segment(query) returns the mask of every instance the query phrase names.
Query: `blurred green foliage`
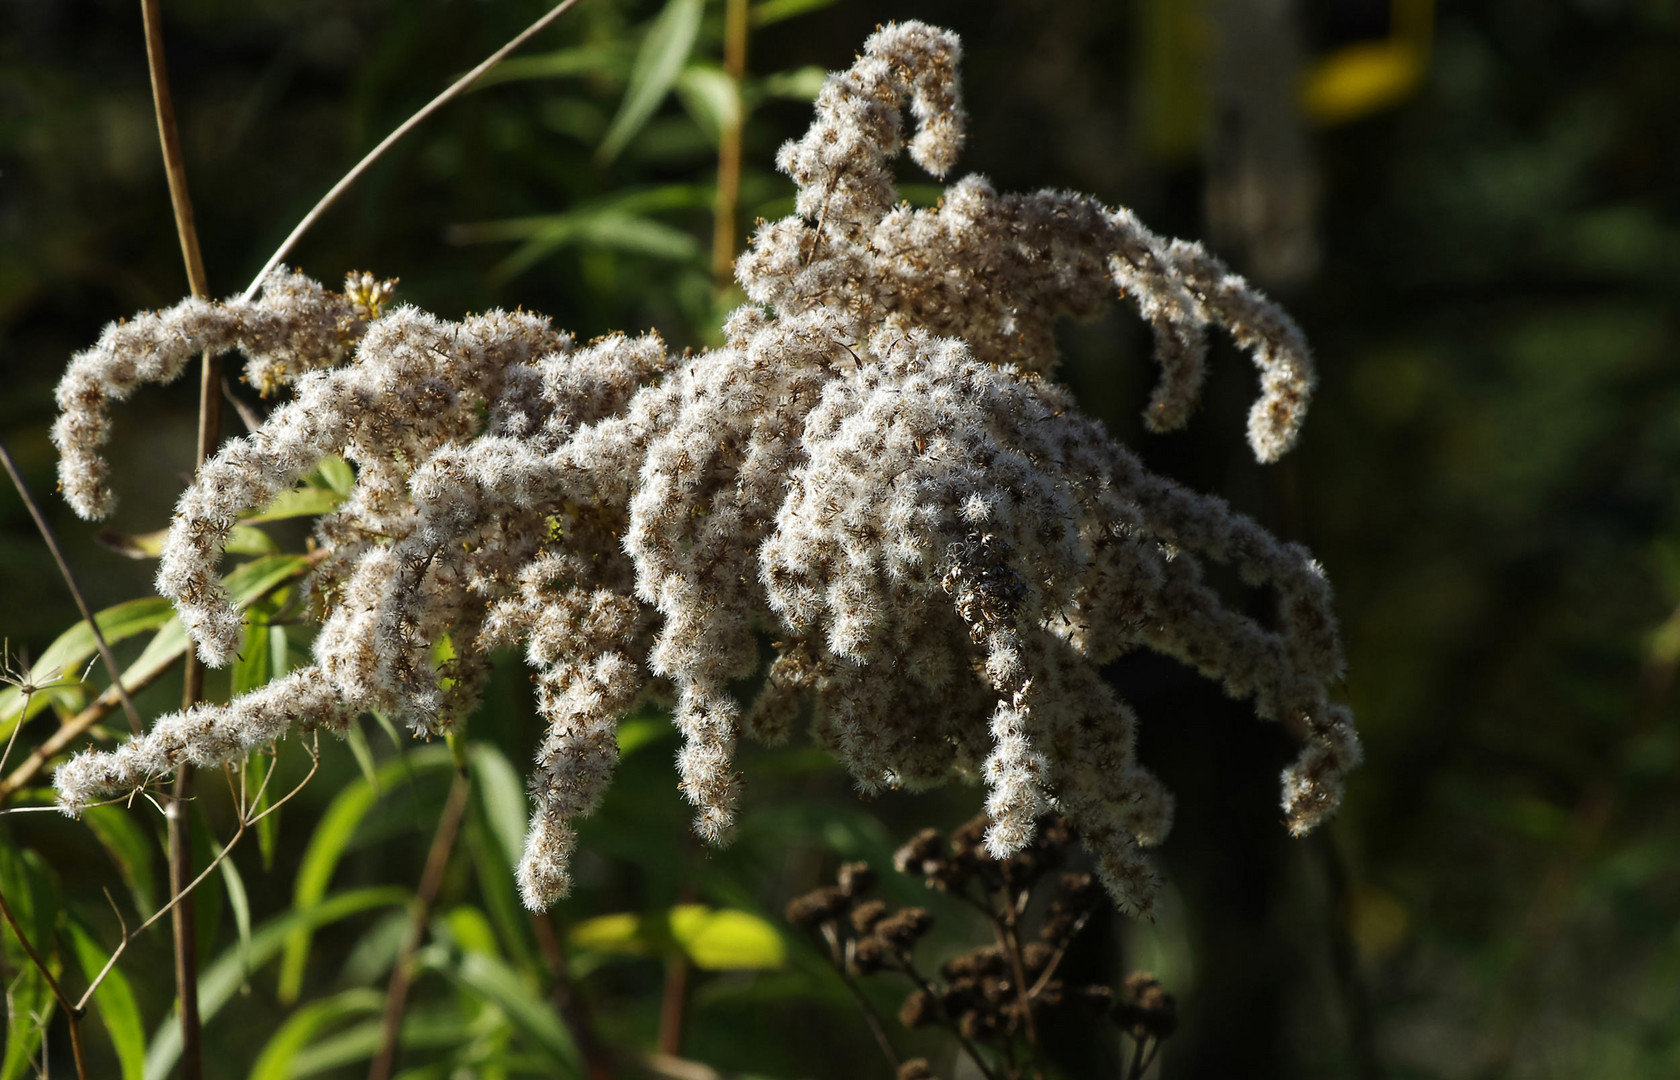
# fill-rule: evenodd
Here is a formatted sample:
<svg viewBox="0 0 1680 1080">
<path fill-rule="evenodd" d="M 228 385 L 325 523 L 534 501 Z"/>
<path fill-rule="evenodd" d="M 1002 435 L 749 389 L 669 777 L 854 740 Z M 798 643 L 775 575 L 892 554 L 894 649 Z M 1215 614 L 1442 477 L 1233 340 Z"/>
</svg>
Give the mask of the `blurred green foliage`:
<svg viewBox="0 0 1680 1080">
<path fill-rule="evenodd" d="M 1309 544 L 1337 586 L 1366 761 L 1328 834 L 1290 842 L 1274 808 L 1287 740 L 1170 662 L 1133 656 L 1112 673 L 1142 718 L 1142 756 L 1180 796 L 1180 818 L 1161 855 L 1171 886 L 1155 923 L 1096 927 L 1080 973 L 1113 981 L 1128 967 L 1152 968 L 1179 997 L 1184 1026 L 1162 1053 L 1162 1076 L 1665 1077 L 1680 1071 L 1680 734 L 1671 690 L 1680 644 L 1680 10 L 1673 0 L 1479 0 L 1424 10 L 1408 0 L 1302 0 L 1288 9 L 1300 52 L 1288 74 L 1326 94 L 1375 85 L 1369 107 L 1301 111 L 1316 269 L 1274 286 L 1316 343 L 1323 380 L 1300 450 L 1271 470 L 1247 461 L 1239 432 L 1253 377 L 1229 348 L 1217 351 L 1205 409 L 1184 435 L 1141 435 L 1148 337 L 1122 312 L 1066 329 L 1064 378 L 1149 463 Z M 539 309 L 581 336 L 657 327 L 675 347 L 706 345 L 737 296 L 712 282 L 709 254 L 718 133 L 730 119 L 719 0 L 585 0 L 552 31 L 400 146 L 303 242 L 291 261 L 325 281 L 353 267 L 402 278 L 400 297 L 449 315 L 499 304 Z M 622 728 L 625 759 L 603 809 L 583 826 L 575 892 L 552 922 L 600 1038 L 624 1050 L 654 1046 L 668 971 L 691 959 L 682 1055 L 740 1075 L 783 1078 L 877 1076 L 882 1068 L 842 986 L 778 911 L 847 857 L 884 864 L 898 839 L 972 814 L 976 791 L 859 801 L 826 757 L 801 748 L 746 752 L 747 810 L 734 846 L 711 852 L 692 841 L 670 764 L 676 742 L 663 718 L 647 715 Z M 918 16 L 964 35 L 972 168 L 1008 187 L 1067 186 L 1132 206 L 1160 232 L 1208 237 L 1207 193 L 1223 183 L 1220 24 L 1237 0 L 757 1 L 744 90 L 742 225 L 791 210 L 791 187 L 770 168 L 777 145 L 804 128 L 819 71 L 843 66 L 877 21 Z M 112 318 L 173 301 L 186 290 L 151 119 L 138 5 L 112 0 L 11 0 L 0 16 L 0 428 L 40 494 L 52 490 L 51 389 L 67 358 Z M 325 746 L 319 773 L 201 893 L 203 998 L 211 1076 L 361 1076 L 451 770 L 443 746 L 418 747 L 372 723 L 351 747 Z M 540 12 L 542 3 L 164 0 L 165 28 L 193 195 L 213 292 L 237 292 L 309 205 L 375 140 Z M 577 1075 L 579 1052 L 554 1006 L 551 958 L 511 885 L 523 805 L 517 774 L 537 736 L 524 671 L 509 655 L 470 731 L 473 796 L 427 932 L 402 1039 L 407 1077 Z M 106 887 L 132 927 L 161 901 L 159 816 L 109 807 L 77 823 L 46 813 L 0 821 L 0 886 L 74 987 L 119 938 Z M 84 1025 L 100 1075 L 164 1077 L 179 1052 L 166 930 L 137 938 Z M 191 462 L 194 390 L 183 381 L 116 412 L 118 531 L 138 546 L 163 525 Z M 78 636 L 48 648 L 77 617 L 20 504 L 0 493 L 1 634 L 74 679 L 92 651 Z M 181 648 L 149 592 L 150 564 L 110 551 L 54 501 L 47 507 L 125 665 Z M 3 959 L 13 1018 L 0 1077 L 25 1076 L 44 1022 L 55 1072 L 69 1075 L 62 1017 L 8 935 Z M 308 632 L 285 621 L 286 594 L 256 591 L 249 664 L 211 680 L 212 695 L 263 681 L 307 652 Z M 1077 1030 L 1054 1043 L 1069 1075 L 1105 1075 L 1118 1048 Z M 951 952 L 981 932 L 959 911 L 888 873 L 893 900 L 930 903 Z M 197 805 L 210 836 L 232 834 L 234 796 L 206 775 Z M 45 739 L 52 715 L 92 696 L 81 687 L 53 690 L 18 746 Z M 308 763 L 293 741 L 272 761 L 274 798 L 299 781 Z M 137 696 L 147 716 L 179 701 L 178 675 Z M 738 970 L 714 970 L 701 946 L 714 931 L 736 950 Z M 299 550 L 306 528 L 281 520 L 261 526 L 279 551 Z M 1242 236 L 1215 238 L 1245 271 Z"/>
</svg>

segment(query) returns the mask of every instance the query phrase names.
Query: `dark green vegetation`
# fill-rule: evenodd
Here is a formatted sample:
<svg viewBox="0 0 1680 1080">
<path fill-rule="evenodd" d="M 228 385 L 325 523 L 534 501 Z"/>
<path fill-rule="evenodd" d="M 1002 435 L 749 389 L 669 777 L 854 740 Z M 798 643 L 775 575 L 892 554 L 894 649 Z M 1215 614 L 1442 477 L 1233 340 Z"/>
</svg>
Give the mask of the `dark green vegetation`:
<svg viewBox="0 0 1680 1080">
<path fill-rule="evenodd" d="M 808 123 L 809 67 L 840 68 L 877 21 L 919 17 L 962 33 L 972 140 L 959 168 L 987 172 L 1004 190 L 1060 185 L 1131 206 L 1161 233 L 1202 238 L 1288 305 L 1316 346 L 1322 383 L 1300 447 L 1278 467 L 1255 466 L 1240 435 L 1253 374 L 1228 346 L 1217 345 L 1207 404 L 1183 435 L 1146 436 L 1137 419 L 1151 381 L 1146 334 L 1125 312 L 1066 330 L 1067 380 L 1151 466 L 1232 503 L 1316 552 L 1338 590 L 1354 706 L 1368 754 L 1336 822 L 1305 842 L 1286 837 L 1274 800 L 1289 741 L 1172 663 L 1141 655 L 1114 669 L 1143 720 L 1142 757 L 1178 795 L 1180 815 L 1160 858 L 1172 890 L 1156 923 L 1093 922 L 1077 975 L 1110 984 L 1146 968 L 1177 998 L 1180 1026 L 1159 1057 L 1164 1076 L 1672 1076 L 1680 1062 L 1680 832 L 1674 796 L 1680 746 L 1669 683 L 1680 654 L 1680 51 L 1680 5 L 1668 0 L 1493 0 L 1444 6 L 1425 42 L 1418 2 L 1303 2 L 1291 35 L 1175 0 L 833 3 L 760 0 L 748 61 L 757 103 L 744 128 L 741 222 L 788 212 L 792 186 L 768 168 L 778 145 Z M 686 78 L 614 157 L 602 153 L 657 3 L 586 0 L 488 87 L 462 99 L 395 151 L 304 242 L 291 261 L 329 283 L 351 267 L 402 278 L 400 296 L 443 314 L 522 303 L 581 335 L 658 327 L 675 346 L 710 342 L 722 309 L 709 270 L 716 147 L 704 76 Z M 580 840 L 579 891 L 554 913 L 577 992 L 610 1047 L 651 1048 L 682 941 L 690 948 L 681 1054 L 731 1072 L 779 1078 L 879 1076 L 885 1067 L 843 987 L 814 945 L 779 921 L 783 905 L 858 857 L 881 867 L 884 898 L 936 911 L 926 955 L 959 953 L 984 939 L 962 910 L 886 869 L 892 849 L 923 826 L 954 827 L 978 808 L 977 790 L 860 802 L 825 754 L 748 750 L 745 819 L 735 846 L 717 853 L 692 842 L 670 762 L 676 738 L 654 717 L 627 726 L 619 778 Z M 19 0 L 0 11 L 0 429 L 43 498 L 52 490 L 51 390 L 67 358 L 113 317 L 172 302 L 186 291 L 152 120 L 137 4 Z M 370 720 L 361 757 L 332 742 L 309 786 L 200 890 L 208 1076 L 363 1075 L 391 967 L 448 786 L 447 751 L 391 740 Z M 319 193 L 390 127 L 539 13 L 542 4 L 165 1 L 165 32 L 212 293 L 236 293 Z M 469 734 L 478 751 L 462 841 L 445 870 L 408 1011 L 410 1076 L 554 1075 L 578 1053 L 552 1003 L 552 957 L 511 896 L 509 787 L 536 737 L 523 669 L 512 656 Z M 107 887 L 131 926 L 166 893 L 158 814 L 113 810 L 83 824 L 40 813 L 0 821 L 0 880 L 30 932 L 53 942 L 72 992 L 119 939 Z M 160 529 L 191 463 L 194 389 L 186 380 L 116 410 L 118 532 Z M 1 633 L 37 658 L 77 615 L 20 503 L 0 491 Z M 84 1026 L 97 1075 L 120 1075 L 105 1023 L 144 1041 L 172 1029 L 169 933 L 156 927 L 121 962 L 134 1015 L 109 983 Z M 44 501 L 96 610 L 148 594 L 152 565 L 115 555 L 48 497 Z M 1319 88 L 1317 125 L 1287 106 L 1295 73 L 1339 56 L 1392 90 L 1392 102 Z M 1057 1033 L 1055 1055 L 1075 1076 L 1112 1074 L 1123 1044 L 1107 1027 Z M 218 775 L 201 776 L 200 836 L 230 837 L 235 808 Z M 694 60 L 720 62 L 723 4 L 701 4 Z M 949 1042 L 893 1031 L 904 1050 L 945 1063 Z M 148 717 L 179 701 L 178 676 L 138 696 Z M 42 1000 L 8 935 L 6 985 Z M 302 778 L 307 756 L 282 745 L 276 790 Z M 62 1019 L 50 1029 L 54 1075 L 72 1076 Z M 51 732 L 46 714 L 23 729 L 12 763 Z M 1208 52 L 1222 31 L 1244 42 L 1240 64 Z M 685 903 L 744 913 L 711 926 Z M 295 551 L 306 532 L 280 522 L 270 534 Z M 907 196 L 936 194 L 906 163 Z M 116 645 L 123 663 L 138 658 L 144 634 Z M 276 639 L 306 649 L 301 626 Z"/>
</svg>

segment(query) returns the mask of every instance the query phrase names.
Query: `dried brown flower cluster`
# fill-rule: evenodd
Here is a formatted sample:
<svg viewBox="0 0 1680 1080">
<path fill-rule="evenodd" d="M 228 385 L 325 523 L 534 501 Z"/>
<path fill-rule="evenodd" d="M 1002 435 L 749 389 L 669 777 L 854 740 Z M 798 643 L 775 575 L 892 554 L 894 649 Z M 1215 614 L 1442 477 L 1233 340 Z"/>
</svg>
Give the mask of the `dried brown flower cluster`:
<svg viewBox="0 0 1680 1080">
<path fill-rule="evenodd" d="M 1326 694 L 1343 667 L 1327 582 L 1313 560 L 1214 499 L 1150 474 L 1051 382 L 1054 319 L 1096 312 L 1118 289 L 1155 327 L 1163 373 L 1147 417 L 1161 429 L 1183 423 L 1198 397 L 1206 326 L 1224 327 L 1263 372 L 1249 440 L 1264 461 L 1292 443 L 1313 383 L 1309 356 L 1292 321 L 1196 245 L 1162 241 L 1126 213 L 1066 192 L 1000 196 L 978 177 L 954 184 L 936 209 L 896 207 L 889 166 L 901 148 L 901 109 L 917 118 L 910 156 L 937 175 L 952 167 L 962 139 L 955 36 L 914 22 L 879 30 L 853 67 L 827 80 L 810 130 L 778 159 L 798 185 L 798 215 L 762 227 L 736 269 L 751 301 L 728 320 L 723 347 L 674 359 L 655 335 L 578 344 L 536 315 L 493 312 L 452 323 L 406 306 L 385 313 L 370 278 L 343 296 L 282 276 L 253 304 L 191 302 L 114 327 L 74 363 L 61 391 L 65 492 L 90 517 L 110 509 L 99 455 L 108 400 L 173 376 L 203 348 L 245 350 L 254 382 L 294 391 L 255 433 L 225 445 L 181 499 L 158 575 L 208 664 L 225 664 L 240 646 L 240 617 L 217 587 L 216 566 L 238 515 L 274 499 L 333 453 L 355 465 L 352 495 L 318 526 L 316 665 L 287 677 L 294 690 L 191 710 L 117 750 L 74 758 L 56 777 L 66 809 L 151 782 L 183 762 L 220 762 L 299 724 L 334 726 L 362 709 L 400 713 L 425 734 L 447 730 L 475 703 L 490 646 L 525 642 L 548 727 L 531 783 L 535 806 L 520 875 L 526 902 L 539 909 L 565 893 L 574 819 L 597 805 L 616 760 L 615 722 L 646 694 L 669 698 L 684 741 L 678 773 L 702 836 L 722 839 L 735 814 L 741 780 L 731 765 L 738 734 L 781 740 L 809 701 L 812 732 L 867 790 L 979 778 L 989 787 L 987 850 L 1000 859 L 1028 848 L 1039 816 L 1054 807 L 1075 822 L 1112 896 L 1147 911 L 1156 879 L 1139 846 L 1160 842 L 1171 823 L 1171 798 L 1134 757 L 1135 716 L 1097 673 L 1104 662 L 1141 645 L 1185 660 L 1302 737 L 1306 749 L 1283 778 L 1289 827 L 1303 833 L 1333 808 L 1359 751 L 1348 713 Z M 1271 626 L 1231 611 L 1202 579 L 1201 559 L 1223 562 L 1279 598 Z M 777 650 L 758 698 L 742 707 L 729 683 L 758 671 L 760 635 Z"/>
<path fill-rule="evenodd" d="M 994 1063 L 1004 1076 L 1023 1076 L 1026 1061 L 1038 1055 L 1038 1027 L 1050 1015 L 1109 1016 L 1137 1047 L 1133 1076 L 1177 1025 L 1174 1000 L 1150 974 L 1133 972 L 1117 994 L 1109 985 L 1071 981 L 1060 976 L 1062 961 L 1103 900 L 1103 891 L 1090 874 L 1059 872 L 1076 831 L 1064 817 L 1041 819 L 1032 842 L 1006 859 L 993 858 L 985 841 L 993 823 L 981 815 L 946 836 L 933 828 L 922 830 L 894 854 L 898 871 L 921 877 L 929 888 L 956 896 L 984 914 L 993 940 L 945 960 L 934 978 L 918 966 L 915 947 L 933 926 L 932 916 L 920 907 L 893 909 L 884 901 L 867 898 L 876 878 L 866 863 L 843 864 L 835 885 L 820 887 L 791 901 L 786 912 L 789 923 L 818 935 L 835 967 L 848 979 L 886 973 L 903 975 L 913 987 L 898 1009 L 898 1021 L 907 1028 L 941 1027 L 949 1031 L 987 1076 Z M 903 1062 L 900 1076 L 933 1077 L 924 1059 Z M 1037 911 L 1037 933 L 1029 933 L 1029 911 Z M 976 1048 L 987 1047 L 995 1057 L 989 1063 Z M 1034 904 L 1047 893 L 1049 904 Z"/>
</svg>

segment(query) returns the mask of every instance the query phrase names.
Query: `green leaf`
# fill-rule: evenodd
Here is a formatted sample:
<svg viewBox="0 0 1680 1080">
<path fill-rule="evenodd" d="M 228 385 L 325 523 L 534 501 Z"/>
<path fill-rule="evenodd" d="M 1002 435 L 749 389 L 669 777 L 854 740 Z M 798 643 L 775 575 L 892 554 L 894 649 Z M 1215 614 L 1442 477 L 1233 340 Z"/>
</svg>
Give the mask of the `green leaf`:
<svg viewBox="0 0 1680 1080">
<path fill-rule="evenodd" d="M 754 28 L 765 26 L 830 6 L 836 0 L 764 0 L 752 8 L 749 17 Z"/>
<path fill-rule="evenodd" d="M 603 164 L 614 159 L 642 128 L 664 100 L 688 59 L 700 28 L 704 0 L 667 0 L 665 8 L 654 21 L 632 66 L 625 96 L 596 156 Z"/>
<path fill-rule="evenodd" d="M 757 970 L 779 968 L 786 962 L 786 949 L 779 930 L 763 919 L 746 911 L 728 909 L 714 910 L 701 905 L 681 905 L 672 909 L 669 915 L 671 933 L 696 967 L 706 970 Z"/>
<path fill-rule="evenodd" d="M 156 881 L 154 873 L 154 841 L 124 807 L 109 805 L 91 807 L 82 812 L 82 818 L 109 853 L 130 893 L 141 917 L 148 917 L 155 911 Z"/>
<path fill-rule="evenodd" d="M 0 1080 L 14 1080 L 34 1072 L 31 1064 L 56 1003 L 45 980 L 31 961 L 9 926 L 0 925 L 0 939 L 8 973 L 19 972 L 7 985 L 10 1007 L 5 1054 L 0 1060 Z M 38 856 L 32 851 L 19 851 L 6 844 L 0 844 L 0 885 L 17 920 L 33 947 L 56 969 L 57 963 L 51 949 L 52 931 L 57 919 L 58 902 L 55 889 Z"/>
<path fill-rule="evenodd" d="M 742 101 L 735 82 L 725 71 L 714 65 L 693 64 L 684 69 L 675 86 L 685 107 L 698 123 L 715 141 L 722 132 L 739 126 L 742 121 Z"/>
<path fill-rule="evenodd" d="M 445 916 L 444 922 L 450 937 L 463 952 L 480 953 L 491 956 L 499 955 L 495 931 L 482 911 L 470 905 L 462 905 L 454 908 Z"/>
<path fill-rule="evenodd" d="M 411 891 L 395 887 L 362 888 L 330 897 L 305 910 L 290 910 L 255 929 L 243 961 L 238 946 L 228 949 L 200 973 L 200 1018 L 207 1025 L 243 984 L 246 967 L 255 972 L 279 954 L 292 932 L 309 931 L 375 908 L 407 906 L 411 899 Z M 167 1080 L 181 1054 L 180 1027 L 176 1017 L 170 1016 L 155 1030 L 146 1055 L 146 1080 Z"/>
<path fill-rule="evenodd" d="M 755 89 L 766 97 L 805 101 L 812 101 L 817 97 L 827 77 L 827 71 L 815 65 L 771 74 L 758 81 Z"/>
<path fill-rule="evenodd" d="M 588 919 L 573 926 L 569 938 L 572 947 L 632 955 L 662 955 L 679 949 L 698 967 L 708 970 L 755 970 L 781 967 L 786 961 L 786 950 L 780 932 L 766 921 L 746 911 L 728 909 L 718 910 L 702 905 L 680 905 L 667 911 L 640 914 L 622 913 Z"/>
<path fill-rule="evenodd" d="M 79 679 L 88 662 L 97 652 L 97 643 L 86 619 L 77 622 L 57 638 L 30 669 L 25 679 L 33 685 L 54 684 L 33 694 L 24 716 L 24 695 L 18 687 L 9 686 L 0 692 L 0 739 L 8 737 L 13 726 L 20 720 L 27 720 L 55 702 L 79 700 L 83 689 Z M 159 628 L 171 618 L 172 608 L 169 600 L 159 597 L 147 597 L 120 603 L 95 614 L 95 620 L 107 643 L 114 644 L 142 632 Z"/>
<path fill-rule="evenodd" d="M 145 1063 L 145 1036 L 139 1008 L 131 986 L 118 965 L 113 965 L 95 992 L 92 1001 L 111 1039 L 123 1080 L 143 1080 Z M 81 970 L 88 981 L 98 977 L 110 955 L 80 922 L 73 920 L 68 923 L 69 934 Z"/>
<path fill-rule="evenodd" d="M 379 1013 L 383 1006 L 383 994 L 370 988 L 355 988 L 303 1006 L 289 1015 L 261 1051 L 249 1075 L 250 1080 L 289 1080 L 296 1075 L 295 1064 L 297 1056 L 315 1042 L 323 1028 L 346 1019 Z"/>
<path fill-rule="evenodd" d="M 675 729 L 667 717 L 642 715 L 629 718 L 621 722 L 617 728 L 617 740 L 621 759 L 662 738 L 675 735 Z"/>
<path fill-rule="evenodd" d="M 630 49 L 616 41 L 561 49 L 542 54 L 505 60 L 473 85 L 473 91 L 505 81 L 586 76 L 607 76 L 616 79 L 623 79 L 630 69 L 634 58 Z"/>
<path fill-rule="evenodd" d="M 528 814 L 525 783 L 504 755 L 495 747 L 485 743 L 476 743 L 472 746 L 470 765 L 473 774 L 475 792 L 482 804 L 486 821 L 510 869 L 516 867 L 523 850 Z"/>
<path fill-rule="evenodd" d="M 28 966 L 7 985 L 9 1011 L 4 1058 L 0 1058 L 0 1080 L 19 1080 L 34 1073 L 32 1060 L 41 1043 L 56 1003 L 45 980 L 33 966 Z"/>
<path fill-rule="evenodd" d="M 230 906 L 233 912 L 238 936 L 238 946 L 244 978 L 248 981 L 250 973 L 251 920 L 248 896 L 241 876 L 232 857 L 222 859 L 218 866 L 222 876 Z"/>
<path fill-rule="evenodd" d="M 264 686 L 278 674 L 273 667 L 273 651 L 270 645 L 271 634 L 278 629 L 270 625 L 266 617 L 271 612 L 264 612 L 260 617 L 254 613 L 244 626 L 242 643 L 231 672 L 230 683 L 230 695 L 237 697 Z"/>
<path fill-rule="evenodd" d="M 474 952 L 464 954 L 458 967 L 445 968 L 445 974 L 461 985 L 495 1003 L 519 1031 L 529 1037 L 548 1060 L 563 1071 L 557 1075 L 579 1076 L 579 1057 L 569 1035 L 551 1006 L 534 987 L 503 962 L 485 954 Z"/>
<path fill-rule="evenodd" d="M 561 216 L 566 220 L 554 220 L 496 267 L 492 275 L 500 282 L 511 279 L 554 252 L 570 246 L 608 248 L 675 262 L 690 262 L 700 254 L 700 245 L 693 235 L 651 218 L 632 216 L 615 212 L 602 212 L 586 215 L 579 213 Z"/>
<path fill-rule="evenodd" d="M 373 788 L 376 796 L 379 790 L 375 760 L 358 718 L 350 723 L 344 733 L 345 739 L 364 778 Z"/>
<path fill-rule="evenodd" d="M 251 811 L 257 818 L 256 826 L 260 853 L 264 871 L 272 871 L 278 833 L 280 811 L 267 812 L 273 799 L 273 794 L 264 783 L 274 765 L 272 754 L 259 748 L 247 757 L 247 791 L 256 793 Z"/>
<path fill-rule="evenodd" d="M 102 545 L 128 557 L 136 559 L 154 559 L 160 557 L 169 532 L 168 528 L 141 534 L 124 534 L 109 530 L 101 530 L 95 537 Z M 274 540 L 261 530 L 249 525 L 235 524 L 224 549 L 227 554 L 261 555 L 278 553 L 279 549 Z"/>
<path fill-rule="evenodd" d="M 261 511 L 242 518 L 248 525 L 303 516 L 317 516 L 333 512 L 344 499 L 344 493 L 328 487 L 306 485 L 283 492 Z"/>
<path fill-rule="evenodd" d="M 330 804 L 312 833 L 295 878 L 293 908 L 305 912 L 322 901 L 337 867 L 361 823 L 376 802 L 380 792 L 392 789 L 399 781 L 422 770 L 449 767 L 452 763 L 448 747 L 435 743 L 387 763 L 375 772 L 374 784 L 364 777 L 344 787 Z M 282 1003 L 295 1002 L 300 991 L 310 944 L 310 927 L 300 927 L 288 936 L 281 967 L 278 992 Z"/>
<path fill-rule="evenodd" d="M 316 465 L 315 473 L 328 488 L 342 496 L 348 496 L 354 484 L 355 476 L 353 469 L 343 458 L 337 455 L 327 455 Z"/>
<path fill-rule="evenodd" d="M 305 1078 L 338 1069 L 353 1063 L 370 1059 L 378 1052 L 383 1034 L 382 1025 L 376 1020 L 349 1027 L 338 1034 L 316 1039 L 297 1053 L 292 1062 L 290 1077 Z M 444 1049 L 459 1048 L 470 1043 L 476 1034 L 475 1030 L 452 1015 L 429 1015 L 414 1013 L 404 1017 L 398 1040 L 400 1046 L 407 1049 Z M 416 1080 L 417 1072 L 406 1071 L 398 1075 L 400 1080 Z M 452 1074 L 429 1072 L 425 1075 L 447 1076 Z M 486 1072 L 480 1075 L 488 1077 L 493 1074 Z"/>
</svg>

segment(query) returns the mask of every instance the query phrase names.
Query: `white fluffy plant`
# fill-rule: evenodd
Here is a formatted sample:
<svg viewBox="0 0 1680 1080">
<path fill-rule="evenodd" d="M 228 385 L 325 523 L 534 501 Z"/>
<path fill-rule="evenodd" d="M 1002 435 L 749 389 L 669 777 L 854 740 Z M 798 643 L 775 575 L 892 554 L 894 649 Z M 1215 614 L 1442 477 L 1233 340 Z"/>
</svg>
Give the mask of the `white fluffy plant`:
<svg viewBox="0 0 1680 1080">
<path fill-rule="evenodd" d="M 617 760 L 616 722 L 647 697 L 668 701 L 682 737 L 679 782 L 706 840 L 725 838 L 739 803 L 738 735 L 779 742 L 808 706 L 811 732 L 867 791 L 968 779 L 986 784 L 990 852 L 1005 857 L 1030 841 L 1037 817 L 1055 809 L 1073 821 L 1112 897 L 1131 911 L 1148 912 L 1158 883 L 1142 849 L 1162 841 L 1172 821 L 1172 798 L 1135 757 L 1136 718 L 1098 669 L 1138 646 L 1182 659 L 1296 734 L 1304 748 L 1282 777 L 1288 828 L 1303 834 L 1334 809 L 1359 750 L 1349 713 L 1327 695 L 1343 666 L 1325 575 L 1302 547 L 1281 543 L 1221 501 L 1149 473 L 1054 383 L 1053 321 L 1129 297 L 1154 329 L 1161 376 L 1146 418 L 1155 430 L 1181 426 L 1197 404 L 1208 325 L 1224 329 L 1257 363 L 1263 389 L 1248 422 L 1255 455 L 1272 462 L 1294 442 L 1314 381 L 1307 347 L 1292 320 L 1197 245 L 1157 238 L 1128 213 L 1073 193 L 999 194 L 979 176 L 956 182 L 933 210 L 897 206 L 891 171 L 909 106 L 912 160 L 939 177 L 953 167 L 963 138 L 956 36 L 913 21 L 880 29 L 851 68 L 826 80 L 811 129 L 777 158 L 799 188 L 796 216 L 762 226 L 736 268 L 750 301 L 728 319 L 722 348 L 674 358 L 655 334 L 578 343 L 537 315 L 494 312 L 453 323 L 404 305 L 387 311 L 372 279 L 356 277 L 342 296 L 281 272 L 255 302 L 185 303 L 114 326 L 74 361 L 60 389 L 62 486 L 78 513 L 95 518 L 111 507 L 100 456 L 108 400 L 174 376 L 203 349 L 242 349 L 253 382 L 293 392 L 256 432 L 225 444 L 179 501 L 158 576 L 208 665 L 226 664 L 241 642 L 240 616 L 218 589 L 216 566 L 239 514 L 269 502 L 334 453 L 355 465 L 355 485 L 344 505 L 319 522 L 312 599 L 323 621 L 313 664 L 226 705 L 199 705 L 111 752 L 83 752 L 56 773 L 65 811 L 155 782 L 181 764 L 219 765 L 298 728 L 339 729 L 364 709 L 393 711 L 425 735 L 450 730 L 473 708 L 493 646 L 524 643 L 547 728 L 529 785 L 535 806 L 519 874 L 526 903 L 539 910 L 566 893 L 574 821 L 597 806 Z M 1202 579 L 1203 559 L 1224 563 L 1277 597 L 1269 626 L 1230 609 Z M 754 701 L 737 701 L 729 684 L 758 672 L 760 635 L 777 650 Z M 442 673 L 431 659 L 445 634 L 457 653 Z"/>
</svg>

